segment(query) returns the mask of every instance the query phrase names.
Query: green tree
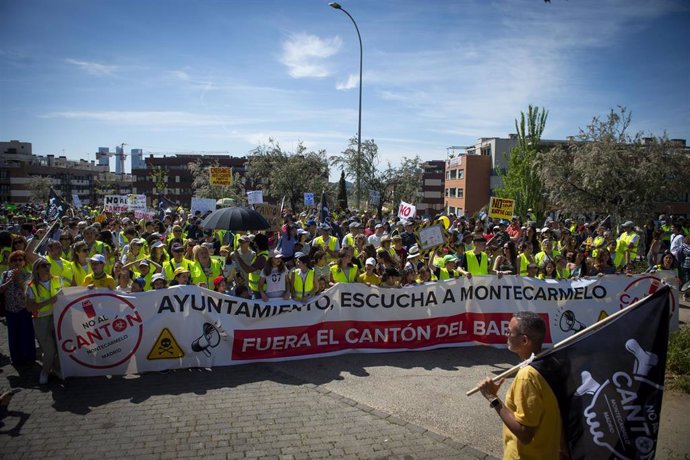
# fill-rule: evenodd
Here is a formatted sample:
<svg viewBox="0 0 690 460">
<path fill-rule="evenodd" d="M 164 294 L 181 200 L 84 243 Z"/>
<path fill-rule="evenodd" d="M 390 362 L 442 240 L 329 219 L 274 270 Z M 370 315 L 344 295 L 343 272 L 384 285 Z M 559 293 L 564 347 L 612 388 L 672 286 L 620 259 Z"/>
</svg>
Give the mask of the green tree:
<svg viewBox="0 0 690 460">
<path fill-rule="evenodd" d="M 348 209 L 347 189 L 346 185 L 345 174 L 341 169 L 341 176 L 339 182 L 338 189 L 337 202 L 340 209 L 343 210 Z"/>
<path fill-rule="evenodd" d="M 188 169 L 192 174 L 193 179 L 192 186 L 194 191 L 194 195 L 200 198 L 209 198 L 217 200 L 221 198 L 230 198 L 234 199 L 238 202 L 242 201 L 246 195 L 243 188 L 244 184 L 243 178 L 237 173 L 233 171 L 233 177 L 232 184 L 228 186 L 210 185 L 210 167 L 221 167 L 218 161 L 214 161 L 210 163 L 198 159 L 186 165 Z"/>
<path fill-rule="evenodd" d="M 271 198 L 277 202 L 284 197 L 292 209 L 296 210 L 302 207 L 304 192 L 312 192 L 319 198 L 322 190 L 329 190 L 328 179 L 328 165 L 326 151 L 308 151 L 301 141 L 297 146 L 297 151 L 293 153 L 283 151 L 278 143 L 270 139 L 268 145 L 262 145 L 253 150 L 248 157 L 247 168 L 247 179 L 255 187 L 264 191 L 264 195 Z"/>
<path fill-rule="evenodd" d="M 541 215 L 545 207 L 544 198 L 544 188 L 536 160 L 540 141 L 548 116 L 547 110 L 529 105 L 527 113 L 521 112 L 520 120 L 515 120 L 517 136 L 517 145 L 511 149 L 510 155 L 507 159 L 508 165 L 506 171 L 499 171 L 504 186 L 495 192 L 498 197 L 515 199 L 515 213 L 521 216 L 526 216 L 528 208 L 532 208 L 537 215 Z"/>
<path fill-rule="evenodd" d="M 379 161 L 378 152 L 378 147 L 373 139 L 362 141 L 360 151 L 358 154 L 357 143 L 357 136 L 353 136 L 349 141 L 349 147 L 340 154 L 331 156 L 330 161 L 332 165 L 340 168 L 347 175 L 345 176 L 355 181 L 354 186 L 354 191 L 356 198 L 356 207 L 360 207 L 359 197 L 363 196 L 368 188 L 367 184 L 374 178 Z"/>
<path fill-rule="evenodd" d="M 168 169 L 164 167 L 160 166 L 152 166 L 149 172 L 149 176 L 153 183 L 154 193 L 159 194 L 164 192 L 166 188 L 167 184 Z"/>
<path fill-rule="evenodd" d="M 32 200 L 38 202 L 43 203 L 47 203 L 50 193 L 51 181 L 49 177 L 36 176 L 32 176 L 28 181 L 29 191 L 30 196 Z"/>
<path fill-rule="evenodd" d="M 550 200 L 563 211 L 575 214 L 586 213 L 610 214 L 618 221 L 632 219 L 643 220 L 656 213 L 660 202 L 669 201 L 669 197 L 690 192 L 690 155 L 680 146 L 664 137 L 642 137 L 641 132 L 629 136 L 628 131 L 631 121 L 631 114 L 622 106 L 617 111 L 611 110 L 605 118 L 595 117 L 585 129 L 581 129 L 579 135 L 565 146 L 558 146 L 539 155 L 540 173 Z"/>
<path fill-rule="evenodd" d="M 397 209 L 398 204 L 402 201 L 413 203 L 418 199 L 422 184 L 422 177 L 423 171 L 420 158 L 417 156 L 411 159 L 406 157 L 402 158 L 400 166 L 395 167 L 388 163 L 386 169 L 381 171 L 375 171 L 374 175 L 368 179 L 367 185 L 369 189 L 379 192 L 381 198 L 377 207 L 377 214 L 380 219 L 382 212 L 383 205 L 389 205 L 391 209 Z"/>
</svg>

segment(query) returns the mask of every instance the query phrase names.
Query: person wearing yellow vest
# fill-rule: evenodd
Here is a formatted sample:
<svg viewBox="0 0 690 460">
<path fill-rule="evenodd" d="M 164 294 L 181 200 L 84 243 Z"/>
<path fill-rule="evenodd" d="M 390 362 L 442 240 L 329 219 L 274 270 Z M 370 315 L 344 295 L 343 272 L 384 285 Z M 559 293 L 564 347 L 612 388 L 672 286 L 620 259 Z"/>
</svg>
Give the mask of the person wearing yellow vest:
<svg viewBox="0 0 690 460">
<path fill-rule="evenodd" d="M 355 240 L 357 235 L 361 234 L 361 224 L 357 221 L 349 223 L 349 228 L 350 232 L 344 236 L 341 243 L 341 247 L 350 246 L 355 246 Z"/>
<path fill-rule="evenodd" d="M 116 285 L 114 278 L 106 273 L 104 271 L 106 259 L 102 254 L 96 254 L 89 259 L 92 272 L 85 277 L 82 286 L 86 286 L 90 289 L 97 288 L 104 288 L 114 290 Z"/>
<path fill-rule="evenodd" d="M 133 269 L 135 278 L 142 277 L 145 281 L 144 290 L 147 291 L 152 289 L 151 280 L 152 282 L 152 277 L 155 273 L 160 272 L 162 268 L 161 265 L 154 262 L 149 259 L 142 259 L 123 265 L 122 269 L 129 269 L 130 266 L 137 267 Z M 151 269 L 151 264 L 155 267 L 152 271 Z"/>
<path fill-rule="evenodd" d="M 448 254 L 441 258 L 436 267 L 433 263 L 430 263 L 429 267 L 433 272 L 436 276 L 439 281 L 442 281 L 458 277 L 458 272 L 456 269 L 458 258 L 452 254 Z"/>
<path fill-rule="evenodd" d="M 195 260 L 191 268 L 192 283 L 197 285 L 211 289 L 213 289 L 213 280 L 217 277 L 222 275 L 222 264 L 216 259 L 211 258 L 210 252 L 208 248 L 202 245 L 195 248 Z"/>
<path fill-rule="evenodd" d="M 352 251 L 349 247 L 341 249 L 338 255 L 337 263 L 330 266 L 330 281 L 332 284 L 343 283 L 353 283 L 357 281 L 357 266 L 353 265 L 352 260 Z"/>
<path fill-rule="evenodd" d="M 327 260 L 329 263 L 335 260 L 338 256 L 338 251 L 341 249 L 337 238 L 330 235 L 331 227 L 327 224 L 321 224 L 320 228 L 321 234 L 312 240 L 312 248 L 319 246 L 326 254 Z"/>
<path fill-rule="evenodd" d="M 261 294 L 259 290 L 259 283 L 261 270 L 263 269 L 267 262 L 269 257 L 268 246 L 268 237 L 264 234 L 257 234 L 254 238 L 254 243 L 256 247 L 256 252 L 250 264 L 247 264 L 242 258 L 238 251 L 233 252 L 232 257 L 233 261 L 246 273 L 248 274 L 248 288 L 252 291 L 254 299 L 261 299 Z"/>
<path fill-rule="evenodd" d="M 616 245 L 614 261 L 614 266 L 618 268 L 630 262 L 634 262 L 637 258 L 637 251 L 639 240 L 639 235 L 634 230 L 634 225 L 632 221 L 627 221 L 622 226 L 623 232 L 616 241 Z"/>
<path fill-rule="evenodd" d="M 588 248 L 588 251 L 591 247 L 591 256 L 595 258 L 598 254 L 598 251 L 606 246 L 607 241 L 605 236 L 606 228 L 600 225 L 597 229 L 597 234 L 592 237 L 591 242 Z"/>
<path fill-rule="evenodd" d="M 190 260 L 184 257 L 184 246 L 178 243 L 174 243 L 171 248 L 172 258 L 171 258 L 163 263 L 163 270 L 167 280 L 172 281 L 175 277 L 176 273 L 176 269 L 181 267 L 190 272 L 193 262 Z"/>
<path fill-rule="evenodd" d="M 474 248 L 472 251 L 466 251 L 463 256 L 460 266 L 458 269 L 461 274 L 469 279 L 471 279 L 473 275 L 488 275 L 488 255 L 484 251 L 487 242 L 485 237 L 481 236 L 477 236 L 473 238 Z"/>
<path fill-rule="evenodd" d="M 88 247 L 84 241 L 79 241 L 73 245 L 72 268 L 74 283 L 77 286 L 81 286 L 86 275 L 92 271 L 88 262 Z"/>
<path fill-rule="evenodd" d="M 315 270 L 309 267 L 309 257 L 302 252 L 298 252 L 293 255 L 297 267 L 292 272 L 290 285 L 292 298 L 296 300 L 304 301 L 313 296 L 316 288 L 315 277 Z"/>
<path fill-rule="evenodd" d="M 42 362 L 42 369 L 40 374 L 39 383 L 43 385 L 47 384 L 51 372 L 61 379 L 60 367 L 58 358 L 53 321 L 53 305 L 62 291 L 62 283 L 60 277 L 51 275 L 50 270 L 50 265 L 44 258 L 39 258 L 34 262 L 32 272 L 32 281 L 28 284 L 27 295 L 27 310 L 32 312 L 35 334 L 43 351 Z"/>
<path fill-rule="evenodd" d="M 59 276 L 62 280 L 64 286 L 73 286 L 74 284 L 73 266 L 71 262 L 62 258 L 62 246 L 60 242 L 56 240 L 50 240 L 47 245 L 45 258 L 51 266 L 51 274 L 55 276 Z"/>
<path fill-rule="evenodd" d="M 518 257 L 519 269 L 519 275 L 523 276 L 527 276 L 528 272 L 527 268 L 530 264 L 534 264 L 538 268 L 536 264 L 535 259 L 533 252 L 533 243 L 529 241 L 525 241 L 520 244 L 520 252 Z"/>
<path fill-rule="evenodd" d="M 556 255 L 560 255 L 560 251 L 553 249 L 553 241 L 547 238 L 542 241 L 542 251 L 541 251 L 535 255 L 535 262 L 540 268 L 546 260 L 555 260 Z"/>
</svg>

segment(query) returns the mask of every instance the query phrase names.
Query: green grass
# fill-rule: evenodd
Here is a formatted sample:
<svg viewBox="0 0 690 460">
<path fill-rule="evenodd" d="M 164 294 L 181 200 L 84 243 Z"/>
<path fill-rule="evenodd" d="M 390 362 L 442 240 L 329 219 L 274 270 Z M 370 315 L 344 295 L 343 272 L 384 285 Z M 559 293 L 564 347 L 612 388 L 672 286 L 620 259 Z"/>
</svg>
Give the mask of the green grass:
<svg viewBox="0 0 690 460">
<path fill-rule="evenodd" d="M 690 394 L 690 326 L 684 326 L 672 334 L 670 338 L 667 359 L 667 385 L 671 388 L 678 389 Z"/>
</svg>

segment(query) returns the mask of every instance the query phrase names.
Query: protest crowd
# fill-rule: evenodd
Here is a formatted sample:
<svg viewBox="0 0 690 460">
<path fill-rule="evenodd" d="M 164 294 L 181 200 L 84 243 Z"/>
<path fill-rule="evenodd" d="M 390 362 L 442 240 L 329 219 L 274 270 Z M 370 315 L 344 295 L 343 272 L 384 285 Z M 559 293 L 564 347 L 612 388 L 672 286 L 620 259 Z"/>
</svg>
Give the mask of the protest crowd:
<svg viewBox="0 0 690 460">
<path fill-rule="evenodd" d="M 80 286 L 132 293 L 191 284 L 238 297 L 261 299 L 281 298 L 305 301 L 337 283 L 362 283 L 383 288 L 398 288 L 476 275 L 519 276 L 558 279 L 615 275 L 629 275 L 643 271 L 674 270 L 682 283 L 690 281 L 690 221 L 663 215 L 640 226 L 630 221 L 620 223 L 617 232 L 610 219 L 554 218 L 550 213 L 539 225 L 534 215 L 512 217 L 511 221 L 450 215 L 404 220 L 397 217 L 378 219 L 370 212 L 343 211 L 324 215 L 313 209 L 295 213 L 288 209 L 282 212 L 283 225 L 278 229 L 253 233 L 202 228 L 203 215 L 172 207 L 165 210 L 154 220 L 136 219 L 133 213 L 108 214 L 96 209 L 73 210 L 50 223 L 42 206 L 26 205 L 20 208 L 4 206 L 0 222 L 0 291 L 7 322 L 11 358 L 14 365 L 33 365 L 36 359 L 35 338 L 43 351 L 40 383 L 46 383 L 51 372 L 60 376 L 53 328 L 52 307 L 63 287 Z M 445 245 L 422 249 L 417 230 L 436 224 L 443 227 Z"/>
</svg>

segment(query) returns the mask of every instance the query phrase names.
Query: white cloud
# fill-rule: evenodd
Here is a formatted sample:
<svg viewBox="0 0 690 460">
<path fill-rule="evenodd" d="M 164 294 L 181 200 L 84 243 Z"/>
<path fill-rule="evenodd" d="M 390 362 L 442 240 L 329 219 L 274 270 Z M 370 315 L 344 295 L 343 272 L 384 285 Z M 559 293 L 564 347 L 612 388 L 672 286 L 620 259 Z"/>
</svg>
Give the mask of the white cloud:
<svg viewBox="0 0 690 460">
<path fill-rule="evenodd" d="M 326 59 L 337 53 L 342 44 L 342 40 L 338 37 L 329 38 L 323 39 L 317 36 L 304 33 L 297 33 L 289 36 L 287 40 L 282 44 L 282 54 L 280 60 L 284 65 L 288 67 L 288 74 L 294 78 L 322 78 L 329 75 L 333 72 Z"/>
<path fill-rule="evenodd" d="M 359 79 L 357 75 L 351 74 L 350 74 L 348 78 L 345 82 L 338 82 L 336 85 L 336 89 L 339 90 L 347 90 L 355 88 L 357 88 L 359 84 Z"/>
<path fill-rule="evenodd" d="M 145 126 L 210 127 L 243 124 L 248 124 L 255 121 L 245 117 L 236 118 L 218 115 L 177 111 L 102 111 L 98 112 L 78 111 L 68 111 L 64 112 L 53 112 L 41 115 L 41 118 L 56 118 L 88 120 L 117 124 L 131 124 Z"/>
<path fill-rule="evenodd" d="M 118 67 L 113 65 L 109 65 L 93 62 L 81 61 L 73 59 L 65 59 L 66 63 L 74 65 L 78 67 L 82 70 L 89 74 L 98 76 L 109 75 L 113 73 Z"/>
</svg>

